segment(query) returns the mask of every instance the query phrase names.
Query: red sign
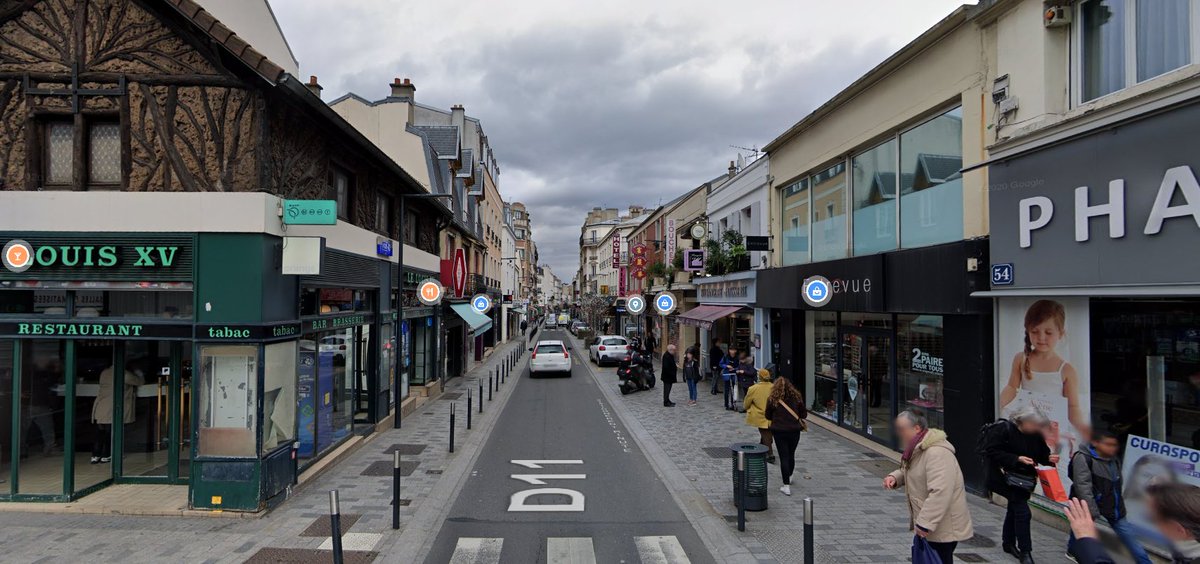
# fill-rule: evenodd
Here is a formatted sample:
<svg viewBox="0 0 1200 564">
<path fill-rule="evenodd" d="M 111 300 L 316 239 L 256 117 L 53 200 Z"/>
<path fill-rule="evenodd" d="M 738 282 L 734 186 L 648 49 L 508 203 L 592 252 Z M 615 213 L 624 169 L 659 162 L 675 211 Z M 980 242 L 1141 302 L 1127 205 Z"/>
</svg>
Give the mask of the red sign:
<svg viewBox="0 0 1200 564">
<path fill-rule="evenodd" d="M 455 250 L 453 262 L 452 281 L 454 293 L 456 298 L 460 298 L 464 297 L 468 276 L 464 250 L 460 248 Z"/>
<path fill-rule="evenodd" d="M 612 259 L 612 264 L 613 268 L 620 268 L 620 236 L 619 232 L 613 232 Z"/>
<path fill-rule="evenodd" d="M 648 263 L 647 257 L 642 256 L 636 256 L 631 260 L 631 265 L 637 268 L 641 268 L 645 267 Z"/>
<path fill-rule="evenodd" d="M 645 245 L 638 243 L 640 244 L 635 245 L 632 250 L 632 254 L 636 257 L 644 257 L 647 253 L 648 249 Z"/>
<path fill-rule="evenodd" d="M 636 269 L 633 276 L 639 280 L 643 280 L 647 277 L 647 273 L 642 269 Z"/>
<path fill-rule="evenodd" d="M 626 281 L 626 267 L 619 267 L 619 291 L 618 296 L 625 296 L 627 288 Z"/>
</svg>

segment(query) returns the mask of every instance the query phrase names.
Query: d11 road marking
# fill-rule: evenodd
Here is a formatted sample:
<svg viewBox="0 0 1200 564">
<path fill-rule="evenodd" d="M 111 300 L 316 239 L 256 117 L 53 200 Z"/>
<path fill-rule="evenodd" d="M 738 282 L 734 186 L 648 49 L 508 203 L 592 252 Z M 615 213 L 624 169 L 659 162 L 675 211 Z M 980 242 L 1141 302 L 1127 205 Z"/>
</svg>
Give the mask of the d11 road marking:
<svg viewBox="0 0 1200 564">
<path fill-rule="evenodd" d="M 564 488 L 534 488 L 514 492 L 510 498 L 509 512 L 581 512 L 585 510 L 585 495 L 578 491 Z M 533 485 L 546 485 L 546 480 L 586 480 L 586 474 L 511 474 L 512 478 Z M 583 460 L 510 460 L 513 464 L 530 469 L 543 469 L 545 465 L 576 465 L 583 464 Z M 569 498 L 569 503 L 543 504 L 530 504 L 529 500 L 538 496 L 565 496 Z"/>
<path fill-rule="evenodd" d="M 533 485 L 546 485 L 545 480 L 557 480 L 580 479 L 586 479 L 586 474 L 547 474 L 543 475 L 531 474 L 514 474 L 510 477 Z"/>
</svg>

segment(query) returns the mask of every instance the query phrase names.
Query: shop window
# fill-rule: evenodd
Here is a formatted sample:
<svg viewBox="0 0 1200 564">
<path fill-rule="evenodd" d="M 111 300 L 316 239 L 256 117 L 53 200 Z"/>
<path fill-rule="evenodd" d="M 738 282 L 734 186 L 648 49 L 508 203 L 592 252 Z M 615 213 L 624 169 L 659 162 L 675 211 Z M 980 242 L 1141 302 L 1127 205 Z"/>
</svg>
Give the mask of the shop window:
<svg viewBox="0 0 1200 564">
<path fill-rule="evenodd" d="M 1087 102 L 1190 64 L 1193 44 L 1192 0 L 1090 0 L 1080 4 L 1078 34 L 1080 58 L 1077 64 L 1082 102 Z"/>
<path fill-rule="evenodd" d="M 896 210 L 898 183 L 896 168 L 897 142 L 893 139 L 853 157 L 853 197 L 854 207 L 853 230 L 853 246 L 855 255 L 865 255 L 897 249 Z"/>
<path fill-rule="evenodd" d="M 20 340 L 22 351 L 18 429 L 17 449 L 20 462 L 20 480 L 17 494 L 63 494 L 65 414 L 65 340 Z"/>
<path fill-rule="evenodd" d="M 80 291 L 75 293 L 75 317 L 129 317 L 175 319 L 188 320 L 193 318 L 193 293 L 189 291 Z"/>
<path fill-rule="evenodd" d="M 926 413 L 933 428 L 944 428 L 944 340 L 942 316 L 930 315 L 898 315 L 897 320 L 897 337 L 898 341 L 897 362 L 897 372 L 899 379 L 899 410 L 918 408 Z"/>
<path fill-rule="evenodd" d="M 365 291 L 346 288 L 318 288 L 304 287 L 301 292 L 301 315 L 334 314 L 347 313 L 356 311 L 371 312 L 374 306 L 373 293 Z"/>
<path fill-rule="evenodd" d="M 14 357 L 13 353 L 15 340 L 6 340 L 0 339 L 0 437 L 11 437 L 12 426 L 14 422 L 12 413 Z M 7 480 L 10 474 L 12 461 L 11 452 L 6 441 L 0 440 L 0 479 Z M 4 483 L 0 485 L 0 494 L 12 493 L 10 484 Z"/>
<path fill-rule="evenodd" d="M 782 214 L 784 229 L 783 265 L 803 264 L 810 260 L 809 237 L 809 229 L 811 204 L 810 200 L 809 179 L 805 178 L 785 187 L 782 192 Z"/>
<path fill-rule="evenodd" d="M 90 120 L 84 123 L 85 134 L 77 139 L 75 122 L 60 119 L 46 122 L 43 127 L 42 148 L 40 157 L 42 161 L 42 175 L 44 187 L 54 189 L 70 189 L 75 187 L 75 178 L 83 179 L 89 188 L 118 188 L 122 180 L 120 125 L 114 121 Z M 76 142 L 84 143 L 82 154 L 87 156 L 83 162 L 77 162 Z"/>
<path fill-rule="evenodd" d="M 332 168 L 330 184 L 334 199 L 336 203 L 338 219 L 349 221 L 351 217 L 352 194 L 351 193 L 352 188 L 351 175 L 345 170 L 336 166 Z"/>
<path fill-rule="evenodd" d="M 913 248 L 961 240 L 963 236 L 963 206 L 961 169 L 962 165 L 962 110 L 960 106 L 900 134 L 900 164 L 902 173 L 900 177 L 900 243 L 903 248 Z"/>
<path fill-rule="evenodd" d="M 0 290 L 0 315 L 32 315 L 61 316 L 66 315 L 67 292 L 63 290 Z"/>
<path fill-rule="evenodd" d="M 295 438 L 296 407 L 297 341 L 279 343 L 264 345 L 264 374 L 262 434 L 262 454 L 268 453 L 280 445 L 287 443 Z"/>
<path fill-rule="evenodd" d="M 814 175 L 810 181 L 813 205 L 818 208 L 828 210 L 823 217 L 815 218 L 812 224 L 812 260 L 817 261 L 845 258 L 848 250 L 847 241 L 846 184 L 845 163 L 839 163 Z"/>
<path fill-rule="evenodd" d="M 839 380 L 836 372 L 838 365 L 837 353 L 838 349 L 837 336 L 837 312 L 809 312 L 813 320 L 814 345 L 812 356 L 810 398 L 810 410 L 821 416 L 834 421 L 838 420 Z"/>
<path fill-rule="evenodd" d="M 220 457 L 251 458 L 256 457 L 255 443 L 256 433 L 257 346 L 203 346 L 200 352 L 200 369 L 198 390 L 199 426 L 199 438 L 198 455 L 204 457 Z"/>
</svg>

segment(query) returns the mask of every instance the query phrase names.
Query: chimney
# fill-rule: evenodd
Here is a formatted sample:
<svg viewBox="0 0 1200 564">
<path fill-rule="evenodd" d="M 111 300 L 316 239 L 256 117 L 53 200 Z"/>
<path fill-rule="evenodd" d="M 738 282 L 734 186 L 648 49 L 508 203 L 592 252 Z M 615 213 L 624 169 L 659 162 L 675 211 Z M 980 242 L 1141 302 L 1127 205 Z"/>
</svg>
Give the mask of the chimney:
<svg viewBox="0 0 1200 564">
<path fill-rule="evenodd" d="M 465 109 L 463 105 L 459 104 L 456 104 L 451 107 L 451 124 L 459 129 L 460 135 L 464 135 L 465 119 Z"/>
<path fill-rule="evenodd" d="M 728 169 L 728 176 L 731 180 L 737 173 L 737 168 L 734 161 L 730 161 L 730 165 Z"/>
<path fill-rule="evenodd" d="M 405 78 L 402 80 L 398 77 L 390 84 L 391 90 L 391 97 L 396 98 L 406 98 L 411 101 L 415 101 L 415 85 L 411 83 L 410 78 Z"/>
<path fill-rule="evenodd" d="M 309 82 L 305 85 L 309 91 L 320 99 L 321 97 L 322 86 L 319 85 L 317 76 L 313 75 L 309 78 Z"/>
</svg>

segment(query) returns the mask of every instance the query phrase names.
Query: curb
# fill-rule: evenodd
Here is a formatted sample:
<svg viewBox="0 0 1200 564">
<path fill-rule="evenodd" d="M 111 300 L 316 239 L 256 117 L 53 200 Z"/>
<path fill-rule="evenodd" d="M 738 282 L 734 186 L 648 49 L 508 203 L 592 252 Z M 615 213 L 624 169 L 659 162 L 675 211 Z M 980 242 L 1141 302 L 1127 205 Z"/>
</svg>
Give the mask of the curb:
<svg viewBox="0 0 1200 564">
<path fill-rule="evenodd" d="M 672 461 L 631 412 L 611 385 L 606 385 L 596 373 L 589 359 L 585 364 L 601 392 L 659 476 L 661 481 L 665 486 L 715 560 L 729 564 L 757 564 L 761 562 L 732 530 L 722 515 L 710 504 L 705 496 L 689 482 L 685 486 L 671 480 L 662 480 L 661 476 L 680 476 L 684 472 Z M 572 348 L 577 350 L 581 345 L 575 337 L 571 335 Z"/>
</svg>

